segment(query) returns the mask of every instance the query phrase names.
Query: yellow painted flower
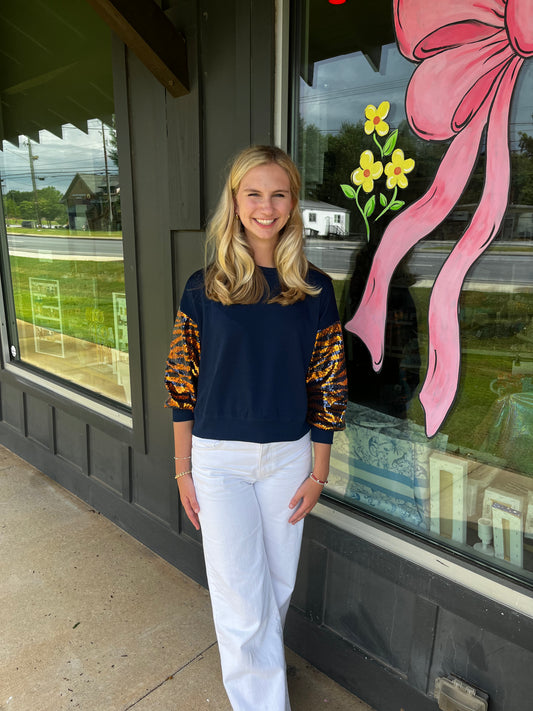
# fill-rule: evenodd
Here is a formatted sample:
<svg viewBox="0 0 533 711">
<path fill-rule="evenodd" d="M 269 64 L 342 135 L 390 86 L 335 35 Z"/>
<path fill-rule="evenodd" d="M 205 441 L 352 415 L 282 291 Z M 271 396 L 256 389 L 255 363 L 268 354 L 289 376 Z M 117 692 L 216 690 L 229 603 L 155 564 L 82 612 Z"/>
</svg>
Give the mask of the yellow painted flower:
<svg viewBox="0 0 533 711">
<path fill-rule="evenodd" d="M 365 115 L 367 119 L 364 126 L 365 133 L 369 135 L 375 131 L 381 138 L 389 132 L 389 125 L 384 120 L 388 113 L 390 108 L 390 103 L 387 101 L 382 101 L 377 109 L 372 103 L 365 108 Z"/>
<path fill-rule="evenodd" d="M 378 179 L 383 174 L 383 166 L 381 161 L 374 161 L 373 153 L 368 149 L 361 154 L 360 161 L 360 167 L 354 170 L 351 176 L 352 182 L 356 185 L 362 185 L 364 191 L 368 193 L 372 191 L 374 186 L 374 180 Z"/>
<path fill-rule="evenodd" d="M 391 160 L 385 167 L 385 173 L 387 176 L 386 186 L 390 189 L 394 188 L 396 185 L 402 189 L 407 187 L 408 181 L 405 174 L 410 172 L 414 168 L 415 162 L 412 158 L 405 159 L 403 151 L 401 149 L 397 149 L 392 153 Z"/>
</svg>

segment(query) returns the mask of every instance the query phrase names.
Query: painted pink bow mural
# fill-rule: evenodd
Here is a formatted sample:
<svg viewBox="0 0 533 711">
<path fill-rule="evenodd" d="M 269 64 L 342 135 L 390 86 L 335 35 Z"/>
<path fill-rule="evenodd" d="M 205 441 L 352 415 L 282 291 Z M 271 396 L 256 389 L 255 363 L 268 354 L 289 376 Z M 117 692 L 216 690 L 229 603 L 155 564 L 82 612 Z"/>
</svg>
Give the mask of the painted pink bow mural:
<svg viewBox="0 0 533 711">
<path fill-rule="evenodd" d="M 360 305 L 346 328 L 360 337 L 369 349 L 375 371 L 379 372 L 382 364 L 389 283 L 395 268 L 412 247 L 441 223 L 460 199 L 475 164 L 483 132 L 486 125 L 486 177 L 481 199 L 470 224 L 448 257 L 434 283 L 428 313 L 429 337 L 428 370 L 420 396 L 426 418 L 426 434 L 432 437 L 438 430 L 457 395 L 460 361 L 460 339 L 458 315 L 458 300 L 467 272 L 497 234 L 507 206 L 510 175 L 508 128 L 510 104 L 518 73 L 525 59 L 533 55 L 533 0 L 446 0 L 429 4 L 426 0 L 394 0 L 394 18 L 399 49 L 405 57 L 417 64 L 406 93 L 406 112 L 411 129 L 425 140 L 452 140 L 429 190 L 394 219 L 386 230 L 376 253 Z"/>
</svg>

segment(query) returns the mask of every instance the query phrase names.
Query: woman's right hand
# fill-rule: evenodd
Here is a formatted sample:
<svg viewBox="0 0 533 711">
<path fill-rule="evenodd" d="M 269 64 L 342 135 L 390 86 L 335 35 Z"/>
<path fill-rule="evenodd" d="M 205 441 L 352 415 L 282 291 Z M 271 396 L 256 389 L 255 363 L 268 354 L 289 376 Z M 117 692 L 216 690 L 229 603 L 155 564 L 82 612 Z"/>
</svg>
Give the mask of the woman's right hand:
<svg viewBox="0 0 533 711">
<path fill-rule="evenodd" d="M 187 474 L 177 479 L 180 499 L 187 516 L 197 531 L 200 530 L 200 524 L 198 516 L 200 509 L 197 499 L 193 480 L 191 474 Z"/>
</svg>

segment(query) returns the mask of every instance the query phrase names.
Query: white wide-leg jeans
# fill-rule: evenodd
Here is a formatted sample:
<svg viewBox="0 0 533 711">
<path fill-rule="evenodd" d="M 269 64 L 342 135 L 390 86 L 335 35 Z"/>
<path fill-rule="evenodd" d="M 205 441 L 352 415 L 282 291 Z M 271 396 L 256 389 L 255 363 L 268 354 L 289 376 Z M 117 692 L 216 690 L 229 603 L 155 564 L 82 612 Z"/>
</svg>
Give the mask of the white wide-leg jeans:
<svg viewBox="0 0 533 711">
<path fill-rule="evenodd" d="M 224 685 L 234 711 L 290 711 L 283 640 L 283 628 L 295 581 L 302 538 L 303 520 L 294 526 L 288 523 L 290 516 L 289 502 L 311 470 L 311 442 L 309 434 L 294 442 L 257 443 L 211 440 L 193 437 L 192 456 L 193 478 L 200 510 L 199 514 L 210 594 L 221 661 Z"/>
</svg>

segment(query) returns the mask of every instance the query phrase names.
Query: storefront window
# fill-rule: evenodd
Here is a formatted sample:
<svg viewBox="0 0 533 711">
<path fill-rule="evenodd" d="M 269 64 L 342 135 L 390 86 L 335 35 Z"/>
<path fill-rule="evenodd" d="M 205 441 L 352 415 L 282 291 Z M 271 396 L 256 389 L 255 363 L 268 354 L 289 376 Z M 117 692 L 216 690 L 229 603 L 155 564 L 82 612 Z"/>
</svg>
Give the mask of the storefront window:
<svg viewBox="0 0 533 711">
<path fill-rule="evenodd" d="M 130 388 L 117 139 L 114 117 L 110 30 L 89 6 L 82 2 L 30 3 L 31 7 L 12 4 L 0 21 L 9 23 L 1 79 L 2 106 L 0 168 L 6 263 L 3 268 L 7 306 L 11 312 L 9 338 L 11 359 L 129 407 Z"/>
<path fill-rule="evenodd" d="M 336 434 L 328 495 L 527 581 L 533 582 L 533 123 L 530 97 L 533 93 L 533 65 L 513 51 L 505 18 L 458 18 L 457 37 L 443 41 L 440 27 L 454 22 L 451 17 L 440 23 L 446 4 L 399 3 L 400 12 L 393 18 L 391 2 L 332 4 L 318 0 L 302 2 L 294 22 L 299 71 L 295 92 L 294 152 L 303 176 L 302 208 L 309 260 L 332 276 L 345 331 L 350 393 L 346 432 Z M 507 65 L 494 58 L 489 35 L 507 55 Z M 480 30 L 474 39 L 460 33 L 466 26 Z M 417 23 L 410 14 L 415 8 L 429 17 Z M 474 72 L 476 56 L 485 69 Z M 506 177 L 506 154 L 509 158 L 510 178 Z M 320 216 L 311 224 L 310 213 Z"/>
</svg>

